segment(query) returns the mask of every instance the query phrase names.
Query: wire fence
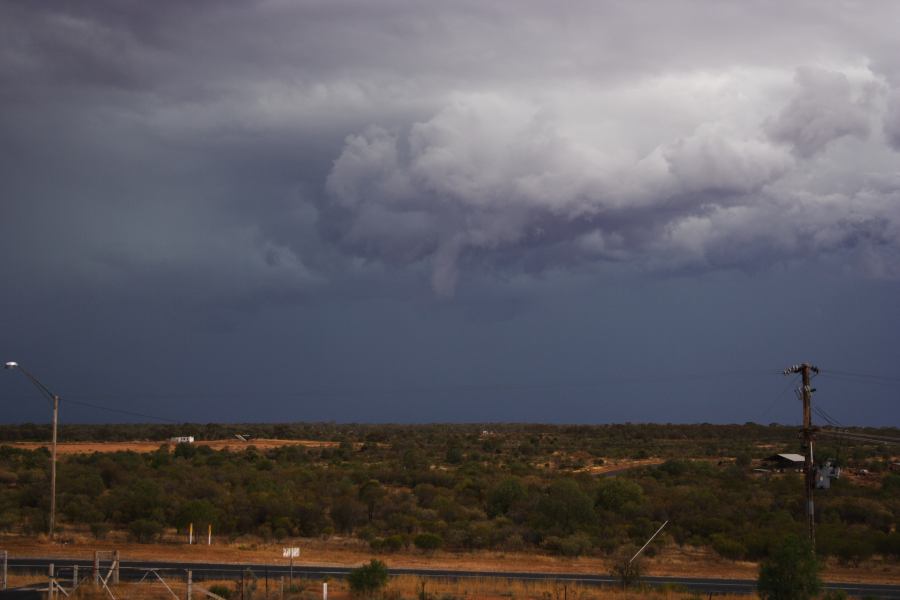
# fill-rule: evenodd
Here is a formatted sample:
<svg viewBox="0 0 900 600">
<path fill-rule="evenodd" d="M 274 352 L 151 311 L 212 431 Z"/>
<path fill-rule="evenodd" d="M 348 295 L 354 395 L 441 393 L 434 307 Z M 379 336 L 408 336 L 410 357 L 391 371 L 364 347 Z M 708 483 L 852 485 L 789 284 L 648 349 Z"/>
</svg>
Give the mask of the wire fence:
<svg viewBox="0 0 900 600">
<path fill-rule="evenodd" d="M 38 593 L 40 597 L 52 600 L 79 599 L 140 600 L 154 598 L 236 600 L 308 600 L 327 599 L 327 576 L 302 573 L 292 573 L 281 567 L 261 565 L 245 566 L 241 565 L 191 568 L 168 567 L 126 566 L 107 562 L 96 569 L 87 561 L 68 562 L 60 561 L 56 563 L 18 563 L 8 566 L 8 573 L 4 581 L 7 590 L 18 592 L 14 597 L 26 597 L 29 592 Z"/>
</svg>

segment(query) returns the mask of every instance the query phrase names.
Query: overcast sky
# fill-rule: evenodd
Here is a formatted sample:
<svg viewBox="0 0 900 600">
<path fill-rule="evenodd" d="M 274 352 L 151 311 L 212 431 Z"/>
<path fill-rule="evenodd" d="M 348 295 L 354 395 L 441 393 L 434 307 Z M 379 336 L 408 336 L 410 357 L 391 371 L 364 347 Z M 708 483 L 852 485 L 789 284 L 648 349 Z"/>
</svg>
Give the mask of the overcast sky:
<svg viewBox="0 0 900 600">
<path fill-rule="evenodd" d="M 816 403 L 845 424 L 900 425 L 900 43 L 900 4 L 893 1 L 577 2 L 263 1 L 203 2 L 9 2 L 0 3 L 0 359 L 20 361 L 63 398 L 62 422 L 147 420 L 85 404 L 183 421 L 298 421 L 799 422 L 801 409 L 780 369 L 804 360 L 821 366 Z M 0 382 L 4 422 L 46 421 L 47 406 L 21 375 L 6 372 Z"/>
</svg>

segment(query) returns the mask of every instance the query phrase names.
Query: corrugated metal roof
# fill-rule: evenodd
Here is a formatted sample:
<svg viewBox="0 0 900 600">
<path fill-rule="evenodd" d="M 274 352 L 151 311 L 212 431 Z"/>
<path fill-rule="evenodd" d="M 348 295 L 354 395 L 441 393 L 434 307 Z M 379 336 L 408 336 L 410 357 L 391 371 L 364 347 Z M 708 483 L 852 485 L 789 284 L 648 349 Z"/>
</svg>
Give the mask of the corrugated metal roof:
<svg viewBox="0 0 900 600">
<path fill-rule="evenodd" d="M 805 459 L 803 455 L 796 454 L 792 453 L 780 453 L 775 456 L 777 456 L 793 462 L 804 462 Z"/>
</svg>

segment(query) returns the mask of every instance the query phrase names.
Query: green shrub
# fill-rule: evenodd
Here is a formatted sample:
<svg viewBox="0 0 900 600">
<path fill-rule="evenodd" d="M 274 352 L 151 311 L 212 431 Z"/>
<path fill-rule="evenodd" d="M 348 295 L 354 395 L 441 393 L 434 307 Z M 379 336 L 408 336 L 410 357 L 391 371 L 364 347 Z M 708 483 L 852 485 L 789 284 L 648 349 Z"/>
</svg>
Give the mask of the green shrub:
<svg viewBox="0 0 900 600">
<path fill-rule="evenodd" d="M 627 587 L 635 585 L 639 583 L 643 572 L 642 556 L 632 559 L 637 554 L 638 546 L 626 545 L 618 549 L 612 559 L 612 564 L 611 575 L 617 579 L 623 587 Z"/>
<path fill-rule="evenodd" d="M 613 478 L 601 479 L 598 483 L 596 495 L 595 506 L 605 510 L 616 511 L 620 511 L 627 505 L 640 503 L 644 500 L 643 490 L 639 484 L 622 478 L 617 477 Z"/>
<path fill-rule="evenodd" d="M 383 550 L 391 552 L 397 552 L 407 545 L 408 540 L 405 536 L 397 534 L 386 537 L 383 541 Z"/>
<path fill-rule="evenodd" d="M 416 536 L 413 541 L 416 547 L 426 552 L 435 550 L 441 547 L 443 543 L 443 539 L 438 535 L 430 533 L 423 533 Z"/>
<path fill-rule="evenodd" d="M 95 522 L 90 524 L 90 530 L 95 539 L 100 540 L 105 539 L 107 535 L 110 530 L 109 524 L 105 522 Z"/>
<path fill-rule="evenodd" d="M 387 583 L 389 576 L 388 570 L 384 562 L 373 559 L 368 563 L 350 571 L 347 579 L 351 590 L 355 595 L 371 596 L 383 588 Z"/>
<path fill-rule="evenodd" d="M 589 535 L 582 533 L 576 533 L 567 537 L 548 536 L 543 543 L 543 547 L 556 554 L 573 557 L 582 555 L 587 553 L 592 549 L 593 545 Z"/>
<path fill-rule="evenodd" d="M 226 600 L 230 600 L 232 598 L 234 591 L 230 588 L 222 584 L 214 584 L 208 588 L 210 592 L 219 596 Z"/>
<path fill-rule="evenodd" d="M 153 541 L 163 532 L 163 526 L 157 521 L 149 519 L 137 519 L 129 524 L 128 528 L 130 536 L 139 543 L 148 543 Z"/>
<path fill-rule="evenodd" d="M 895 557 L 900 557 L 900 531 L 895 531 L 880 539 L 878 545 L 878 550 L 881 554 Z"/>
<path fill-rule="evenodd" d="M 810 544 L 806 539 L 790 536 L 773 548 L 768 558 L 760 564 L 760 568 L 757 586 L 759 595 L 762 600 L 807 600 L 818 594 L 821 584 L 819 577 L 819 565 Z"/>
<path fill-rule="evenodd" d="M 489 491 L 487 502 L 487 513 L 490 518 L 508 513 L 515 504 L 525 498 L 526 493 L 519 479 L 515 477 L 508 477 L 501 481 Z"/>
<path fill-rule="evenodd" d="M 721 557 L 733 560 L 740 560 L 746 557 L 747 549 L 741 542 L 723 534 L 714 534 L 711 539 L 713 548 Z"/>
</svg>

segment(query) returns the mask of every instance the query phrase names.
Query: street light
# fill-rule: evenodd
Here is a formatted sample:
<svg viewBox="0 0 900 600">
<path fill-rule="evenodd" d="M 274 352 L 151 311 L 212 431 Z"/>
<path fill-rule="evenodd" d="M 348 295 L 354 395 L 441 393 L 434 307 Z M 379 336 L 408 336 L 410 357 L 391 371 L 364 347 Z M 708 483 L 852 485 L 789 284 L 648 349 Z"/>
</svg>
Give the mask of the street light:
<svg viewBox="0 0 900 600">
<path fill-rule="evenodd" d="M 38 389 L 43 394 L 52 402 L 53 409 L 52 430 L 51 467 L 50 513 L 49 520 L 49 537 L 52 539 L 54 535 L 55 521 L 56 495 L 56 465 L 58 410 L 60 397 L 52 393 L 48 388 L 29 372 L 20 366 L 17 362 L 11 361 L 5 363 L 5 369 L 9 370 L 16 369 L 22 372 Z"/>
</svg>

